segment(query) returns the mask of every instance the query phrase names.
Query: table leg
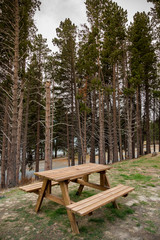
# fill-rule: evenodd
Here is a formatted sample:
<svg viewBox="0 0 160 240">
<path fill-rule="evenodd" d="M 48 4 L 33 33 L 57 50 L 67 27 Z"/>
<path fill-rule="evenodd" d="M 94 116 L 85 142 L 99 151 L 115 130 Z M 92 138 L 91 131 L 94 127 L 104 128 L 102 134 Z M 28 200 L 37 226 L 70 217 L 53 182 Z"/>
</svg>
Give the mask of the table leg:
<svg viewBox="0 0 160 240">
<path fill-rule="evenodd" d="M 45 193 L 46 190 L 48 185 L 49 180 L 48 179 L 44 179 L 43 182 L 43 184 L 40 192 L 38 197 L 36 206 L 35 211 L 38 212 L 41 206 Z"/>
<path fill-rule="evenodd" d="M 66 206 L 70 204 L 71 203 L 68 191 L 68 182 L 61 182 L 60 185 L 62 193 L 63 198 L 65 205 Z M 67 210 L 68 218 L 69 218 L 72 230 L 74 233 L 79 234 L 79 231 L 78 226 L 76 221 L 75 216 L 71 210 Z"/>
<path fill-rule="evenodd" d="M 76 193 L 76 195 L 80 196 L 83 190 L 84 186 L 85 185 L 81 185 L 81 183 Z M 85 175 L 82 179 L 87 182 L 88 182 L 88 180 L 89 176 L 87 175 Z"/>
<path fill-rule="evenodd" d="M 47 193 L 51 194 L 51 179 L 50 181 L 49 179 L 48 184 L 46 191 Z"/>
<path fill-rule="evenodd" d="M 104 171 L 100 172 L 100 185 L 104 187 L 105 186 L 109 188 L 110 188 L 110 185 L 108 177 L 107 178 L 106 173 L 107 172 Z M 118 205 L 116 201 L 116 200 L 112 202 L 114 207 L 118 209 L 119 209 Z"/>
<path fill-rule="evenodd" d="M 108 177 L 107 178 L 106 173 L 107 172 L 104 171 L 100 172 L 100 184 L 101 186 L 110 188 L 110 185 Z"/>
</svg>

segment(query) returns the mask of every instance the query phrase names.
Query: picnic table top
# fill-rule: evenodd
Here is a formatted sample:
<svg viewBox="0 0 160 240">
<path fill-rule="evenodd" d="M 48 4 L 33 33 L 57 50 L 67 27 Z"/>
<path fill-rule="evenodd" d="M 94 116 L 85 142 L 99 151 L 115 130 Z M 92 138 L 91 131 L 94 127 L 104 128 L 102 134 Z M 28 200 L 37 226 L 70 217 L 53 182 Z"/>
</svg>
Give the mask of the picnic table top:
<svg viewBox="0 0 160 240">
<path fill-rule="evenodd" d="M 34 174 L 37 176 L 51 180 L 53 180 L 59 182 L 67 180 L 73 180 L 83 176 L 86 175 L 97 172 L 105 171 L 110 169 L 111 167 L 111 166 L 99 164 L 92 163 L 88 163 L 86 164 L 78 165 L 65 168 L 53 170 L 49 170 L 40 172 L 35 172 Z"/>
</svg>

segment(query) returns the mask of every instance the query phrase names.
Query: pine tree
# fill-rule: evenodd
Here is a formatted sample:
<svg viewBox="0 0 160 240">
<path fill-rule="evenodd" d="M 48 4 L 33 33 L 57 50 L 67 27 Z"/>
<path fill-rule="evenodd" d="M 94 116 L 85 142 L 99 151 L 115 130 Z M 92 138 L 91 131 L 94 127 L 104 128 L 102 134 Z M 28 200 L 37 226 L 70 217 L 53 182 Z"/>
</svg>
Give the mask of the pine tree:
<svg viewBox="0 0 160 240">
<path fill-rule="evenodd" d="M 136 13 L 134 17 L 134 21 L 129 30 L 129 39 L 131 43 L 130 49 L 131 53 L 131 72 L 132 76 L 131 81 L 137 89 L 137 116 L 137 147 L 141 138 L 142 140 L 142 136 L 138 136 L 141 131 L 140 123 L 141 119 L 141 110 L 140 106 L 141 102 L 141 95 L 140 90 L 142 87 L 145 94 L 145 121 L 146 143 L 146 152 L 150 154 L 150 111 L 149 113 L 150 105 L 150 100 L 151 98 L 150 91 L 152 87 L 152 84 L 155 80 L 155 66 L 156 60 L 154 50 L 152 43 L 151 27 L 150 26 L 149 17 L 144 13 Z M 142 149 L 142 142 L 140 145 Z M 139 149 L 138 154 L 139 156 Z"/>
<path fill-rule="evenodd" d="M 76 44 L 75 46 L 76 36 L 76 26 L 72 23 L 70 19 L 65 19 L 65 21 L 60 23 L 60 27 L 56 29 L 57 34 L 57 38 L 53 38 L 53 44 L 57 45 L 59 49 L 58 57 L 59 59 L 59 75 L 60 79 L 59 83 L 61 87 L 61 96 L 65 91 L 65 96 L 64 101 L 66 106 L 68 106 L 69 111 L 71 114 L 71 120 L 70 125 L 71 123 L 70 132 L 71 133 L 70 140 L 70 148 L 71 152 L 69 153 L 71 157 L 71 165 L 75 165 L 74 158 L 74 141 L 75 135 L 74 126 L 75 122 L 76 94 L 76 89 L 75 68 L 75 50 Z"/>
</svg>

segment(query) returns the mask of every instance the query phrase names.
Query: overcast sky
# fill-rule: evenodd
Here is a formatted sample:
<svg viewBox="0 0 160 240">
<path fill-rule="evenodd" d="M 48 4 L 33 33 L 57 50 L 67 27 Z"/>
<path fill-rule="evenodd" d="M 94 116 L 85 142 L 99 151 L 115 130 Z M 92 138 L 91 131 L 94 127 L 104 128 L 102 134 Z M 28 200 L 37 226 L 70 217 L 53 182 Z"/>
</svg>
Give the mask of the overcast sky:
<svg viewBox="0 0 160 240">
<path fill-rule="evenodd" d="M 79 26 L 82 24 L 87 22 L 86 14 L 86 10 L 84 2 L 84 0 L 41 0 L 41 10 L 36 12 L 35 17 L 35 22 L 38 29 L 38 33 L 41 33 L 44 38 L 47 38 L 48 42 L 48 45 L 50 49 L 55 50 L 52 43 L 52 39 L 56 36 L 56 29 L 59 25 L 60 21 L 64 21 L 66 17 L 67 18 L 70 18 L 72 22 Z M 115 0 L 115 2 L 117 2 L 119 6 L 123 7 L 124 9 L 128 11 L 128 18 L 130 23 L 133 19 L 133 15 L 138 11 L 140 12 L 144 11 L 148 12 L 149 11 L 152 4 L 147 2 L 147 0 Z"/>
</svg>

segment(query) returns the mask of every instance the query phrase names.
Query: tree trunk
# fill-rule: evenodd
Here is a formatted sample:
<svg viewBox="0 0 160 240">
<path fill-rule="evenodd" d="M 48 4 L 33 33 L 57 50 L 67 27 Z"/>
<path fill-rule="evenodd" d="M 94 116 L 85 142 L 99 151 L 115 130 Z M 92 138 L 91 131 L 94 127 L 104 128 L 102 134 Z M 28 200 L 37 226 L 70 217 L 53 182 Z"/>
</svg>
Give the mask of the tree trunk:
<svg viewBox="0 0 160 240">
<path fill-rule="evenodd" d="M 150 125 L 149 121 L 150 123 L 149 110 L 149 89 L 148 82 L 147 82 L 145 87 L 146 95 L 146 101 L 145 105 L 146 115 L 146 152 L 148 155 L 151 151 L 150 146 L 150 127 L 149 123 Z"/>
<path fill-rule="evenodd" d="M 11 140 L 10 142 L 11 136 L 11 128 L 9 120 L 9 117 L 8 120 L 8 132 L 7 137 L 8 135 L 7 150 L 7 180 L 6 187 L 8 187 L 9 177 L 9 167 L 11 163 L 10 164 L 11 158 Z"/>
<path fill-rule="evenodd" d="M 68 157 L 68 166 L 70 166 L 70 151 L 69 138 L 69 133 L 68 120 L 68 113 L 66 113 L 66 118 L 67 132 L 67 143 Z"/>
<path fill-rule="evenodd" d="M 55 147 L 55 158 L 57 158 L 57 142 L 56 140 Z"/>
<path fill-rule="evenodd" d="M 106 95 L 107 110 L 108 116 L 108 143 L 109 147 L 108 156 L 108 163 L 112 163 L 113 161 L 113 143 L 112 128 L 112 124 L 111 115 L 110 106 L 109 95 L 110 94 Z"/>
<path fill-rule="evenodd" d="M 117 141 L 117 118 L 116 103 L 116 83 L 115 68 L 115 63 L 113 66 L 113 136 L 114 140 L 113 151 L 113 162 L 117 162 L 118 160 L 118 156 Z"/>
<path fill-rule="evenodd" d="M 127 126 L 128 143 L 128 158 L 131 159 L 132 159 L 132 99 L 129 97 L 127 97 L 127 124 L 128 128 Z"/>
<path fill-rule="evenodd" d="M 142 150 L 144 149 L 143 144 L 143 136 L 142 131 L 143 125 L 142 127 L 142 122 L 141 118 L 142 114 L 141 111 L 142 113 L 141 108 L 141 93 L 139 89 L 139 97 L 138 95 L 139 99 L 139 119 L 140 125 L 139 129 L 140 143 L 140 155 L 143 155 L 144 151 Z"/>
<path fill-rule="evenodd" d="M 40 106 L 38 103 L 37 110 L 37 135 L 36 139 L 37 137 L 36 142 L 36 172 L 39 172 L 39 152 L 40 138 Z"/>
<path fill-rule="evenodd" d="M 27 146 L 27 140 L 28 124 L 28 120 L 29 104 L 29 93 L 27 96 L 26 108 L 25 119 L 24 133 L 23 146 L 22 161 L 22 179 L 24 179 L 26 175 L 26 154 L 27 150 L 26 152 Z"/>
<path fill-rule="evenodd" d="M 83 151 L 84 151 L 83 156 L 83 163 L 86 163 L 87 147 L 86 140 L 86 128 L 87 114 L 85 109 L 84 114 L 84 130 L 83 128 L 84 132 L 83 137 L 84 141 L 83 139 L 84 144 Z"/>
<path fill-rule="evenodd" d="M 6 97 L 5 108 L 3 123 L 3 131 L 2 146 L 1 164 L 1 187 L 2 189 L 5 188 L 5 179 L 6 181 L 5 177 L 6 163 L 6 145 L 7 141 L 5 140 L 7 140 L 6 135 L 7 137 L 7 132 L 8 116 L 8 101 L 9 103 L 8 97 Z"/>
<path fill-rule="evenodd" d="M 12 187 L 16 186 L 16 159 L 17 141 L 17 114 L 18 98 L 17 100 L 18 92 L 18 80 L 19 62 L 19 4 L 18 0 L 15 0 L 15 34 L 14 53 L 14 67 L 13 86 L 13 105 L 12 110 L 13 108 L 11 124 L 12 128 L 11 133 L 11 159 L 9 167 L 8 185 L 8 187 Z"/>
<path fill-rule="evenodd" d="M 73 84 L 71 81 L 71 115 L 72 113 L 71 120 L 72 125 L 71 128 L 71 165 L 73 166 L 75 165 L 74 154 L 74 111 L 73 100 L 74 102 L 73 97 Z"/>
<path fill-rule="evenodd" d="M 138 85 L 136 95 L 136 117 L 137 131 L 137 158 L 139 158 L 140 154 L 140 117 L 139 102 L 139 94 L 140 90 Z"/>
<path fill-rule="evenodd" d="M 91 149 L 90 162 L 95 163 L 95 120 L 96 104 L 96 95 L 95 90 L 94 88 L 92 95 L 92 121 L 91 119 L 92 123 L 91 138 Z"/>
<path fill-rule="evenodd" d="M 85 106 L 84 115 L 84 122 L 83 127 L 84 125 L 83 132 L 83 144 L 84 142 L 83 147 L 83 154 L 82 152 L 83 156 L 83 163 L 86 163 L 87 147 L 86 138 L 86 133 L 87 129 L 86 131 L 87 117 L 86 107 L 87 105 L 87 80 L 86 78 L 85 84 L 83 98 Z"/>
<path fill-rule="evenodd" d="M 132 159 L 136 158 L 135 157 L 135 101 L 134 103 L 135 99 L 134 97 L 132 103 L 133 108 L 132 115 Z"/>
<path fill-rule="evenodd" d="M 119 150 L 120 156 L 119 154 L 120 158 L 120 162 L 121 161 L 123 160 L 123 156 L 122 143 L 121 127 L 121 123 L 120 112 L 120 92 L 119 85 L 119 81 L 117 81 L 118 89 L 118 126 L 119 140 Z M 117 68 L 117 78 L 118 76 L 118 66 Z"/>
<path fill-rule="evenodd" d="M 153 103 L 154 107 L 153 105 L 153 144 L 154 152 L 156 152 L 156 129 L 155 122 L 156 124 L 155 112 L 155 108 L 156 102 L 154 97 Z"/>
<path fill-rule="evenodd" d="M 78 159 L 78 164 L 80 164 L 86 160 L 84 160 L 83 159 L 85 159 L 85 153 L 83 147 L 83 142 L 82 133 L 81 124 L 79 108 L 79 102 L 77 98 L 76 99 L 77 94 L 76 85 L 76 81 L 75 66 L 74 55 L 72 50 L 71 62 L 72 70 L 71 68 L 72 76 L 72 81 L 74 85 L 74 92 L 75 102 L 76 114 L 78 129 L 78 137 L 77 135 L 78 141 L 78 145 L 79 145 L 78 149 L 79 153 L 78 152 L 79 158 L 78 156 L 79 161 Z M 82 155 L 80 158 L 80 154 Z M 82 158 L 82 161 L 81 160 Z"/>
<path fill-rule="evenodd" d="M 99 125 L 100 129 L 99 138 L 99 147 L 100 161 L 99 159 L 100 164 L 106 164 L 105 151 L 105 143 L 104 128 L 104 107 L 103 92 L 103 90 L 101 94 L 101 90 L 99 90 Z"/>
<path fill-rule="evenodd" d="M 51 168 L 52 170 L 52 165 L 53 151 L 53 131 L 54 117 L 54 81 L 53 79 L 52 94 L 51 109 L 51 129 L 50 144 L 50 152 L 51 150 L 50 155 Z"/>
<path fill-rule="evenodd" d="M 46 106 L 45 123 L 45 170 L 49 170 L 51 169 L 50 152 L 50 82 L 46 82 Z"/>
<path fill-rule="evenodd" d="M 159 102 L 159 153 L 160 151 L 160 100 Z"/>
<path fill-rule="evenodd" d="M 22 123 L 23 107 L 24 89 L 23 91 L 23 89 L 21 90 L 20 101 L 19 105 L 18 120 L 17 136 L 17 150 L 16 165 L 16 183 L 18 186 L 19 182 L 19 177 L 20 161 L 20 157 L 21 141 L 21 135 Z"/>
</svg>

